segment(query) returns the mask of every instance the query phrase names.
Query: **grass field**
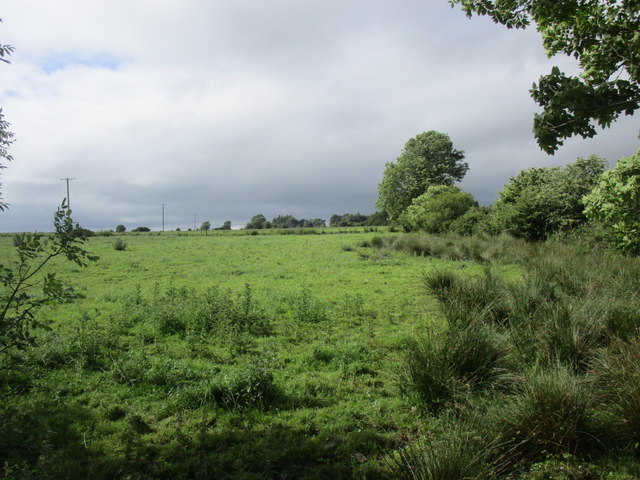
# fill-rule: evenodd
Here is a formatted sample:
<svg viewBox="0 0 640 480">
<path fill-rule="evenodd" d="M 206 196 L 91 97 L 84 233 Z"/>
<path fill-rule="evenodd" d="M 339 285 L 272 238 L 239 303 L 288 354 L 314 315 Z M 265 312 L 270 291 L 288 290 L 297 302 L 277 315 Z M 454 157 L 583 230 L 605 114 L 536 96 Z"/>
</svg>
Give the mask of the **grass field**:
<svg viewBox="0 0 640 480">
<path fill-rule="evenodd" d="M 10 469 L 34 468 L 51 476 L 111 478 L 139 472 L 150 477 L 181 478 L 212 475 L 218 478 L 261 478 L 267 474 L 289 478 L 349 477 L 376 469 L 378 455 L 420 432 L 414 411 L 396 395 L 393 378 L 398 353 L 417 335 L 441 326 L 436 301 L 420 293 L 420 275 L 447 262 L 357 246 L 371 239 L 372 233 L 349 233 L 334 235 L 229 235 L 146 234 L 124 236 L 125 250 L 114 250 L 115 237 L 93 237 L 87 247 L 101 259 L 83 269 L 62 260 L 53 268 L 80 296 L 74 303 L 44 309 L 40 314 L 52 319 L 52 330 L 41 335 L 39 346 L 30 353 L 24 368 L 38 373 L 24 385 L 17 377 L 4 386 L 19 394 L 4 411 L 17 413 L 5 426 L 16 434 L 4 440 L 17 458 L 9 458 Z M 205 327 L 190 324 L 203 311 L 221 309 L 227 314 L 236 308 L 241 310 L 235 324 L 213 318 Z M 2 252 L 11 252 L 11 236 L 0 237 Z"/>
<path fill-rule="evenodd" d="M 574 398 L 588 382 L 606 382 L 612 357 L 622 366 L 638 329 L 638 292 L 633 280 L 640 269 L 636 261 L 589 255 L 561 246 L 530 246 L 507 239 L 424 238 L 383 232 L 344 231 L 339 234 L 298 235 L 176 232 L 91 237 L 86 248 L 101 258 L 84 269 L 63 261 L 51 266 L 74 289 L 75 301 L 42 309 L 38 314 L 52 321 L 16 369 L 2 373 L 0 456 L 6 478 L 390 478 L 589 478 L 630 479 L 637 473 L 633 426 L 622 443 L 604 447 L 612 429 L 635 425 L 633 417 L 602 407 L 600 396 L 579 404 L 586 423 L 558 437 L 559 425 L 536 424 L 536 410 L 525 402 L 538 391 L 560 391 L 559 398 Z M 11 255 L 11 235 L 0 237 L 3 262 Z M 554 399 L 542 417 L 554 418 Z M 625 374 L 640 378 L 632 361 Z M 553 434 L 551 441 L 538 432 L 545 427 Z M 118 239 L 127 243 L 122 249 L 113 248 Z M 624 394 L 640 394 L 633 385 Z M 582 443 L 583 434 L 598 441 Z"/>
</svg>

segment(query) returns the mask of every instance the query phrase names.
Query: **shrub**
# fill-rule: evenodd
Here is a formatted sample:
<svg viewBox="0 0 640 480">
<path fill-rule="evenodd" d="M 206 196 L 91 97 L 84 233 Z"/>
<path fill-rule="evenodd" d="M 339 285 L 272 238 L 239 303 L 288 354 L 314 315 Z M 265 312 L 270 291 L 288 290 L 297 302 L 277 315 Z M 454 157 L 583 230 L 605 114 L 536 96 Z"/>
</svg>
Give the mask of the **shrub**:
<svg viewBox="0 0 640 480">
<path fill-rule="evenodd" d="M 435 185 L 428 188 L 425 193 L 412 200 L 409 206 L 400 217 L 400 221 L 405 231 L 425 231 L 429 233 L 439 233 L 446 232 L 452 222 L 477 204 L 471 195 L 454 186 L 444 185 Z"/>
<path fill-rule="evenodd" d="M 590 192 L 597 182 L 599 176 L 604 170 L 606 163 L 604 159 L 593 156 L 586 158 L 578 158 L 574 163 L 562 168 L 534 168 L 522 171 L 516 176 L 511 178 L 499 194 L 499 201 L 494 205 L 493 213 L 499 225 L 506 231 L 513 235 L 529 241 L 543 240 L 558 231 L 576 228 L 587 220 L 583 212 L 582 197 Z"/>
<path fill-rule="evenodd" d="M 295 319 L 300 322 L 307 323 L 316 323 L 328 319 L 326 307 L 322 302 L 314 296 L 309 288 L 305 287 L 301 291 L 299 295 L 292 299 L 293 314 Z"/>
<path fill-rule="evenodd" d="M 378 236 L 375 236 L 372 238 L 370 243 L 373 248 L 377 248 L 379 249 L 383 247 L 384 245 L 384 239 Z"/>
<path fill-rule="evenodd" d="M 221 340 L 235 341 L 237 334 L 245 332 L 263 334 L 268 332 L 269 324 L 267 315 L 254 300 L 251 287 L 247 284 L 242 293 L 235 294 L 230 290 L 224 290 L 214 286 L 201 293 L 189 288 L 170 286 L 163 292 L 158 291 L 149 302 L 138 297 L 129 300 L 126 313 L 130 318 L 121 323 L 127 324 L 135 324 L 142 318 L 147 318 L 160 334 L 165 335 L 179 334 L 208 335 L 215 332 Z"/>
<path fill-rule="evenodd" d="M 606 342 L 606 325 L 599 313 L 592 314 L 593 305 L 588 304 L 586 309 L 582 308 L 577 308 L 577 304 L 569 304 L 565 301 L 559 301 L 553 309 L 548 309 L 544 323 L 537 333 L 539 357 L 545 364 L 551 365 L 561 363 L 575 372 L 584 372 L 594 352 Z"/>
<path fill-rule="evenodd" d="M 634 155 L 620 159 L 614 169 L 603 173 L 598 184 L 589 195 L 584 198 L 585 212 L 589 218 L 601 221 L 609 233 L 611 244 L 620 251 L 631 254 L 640 254 L 640 150 Z"/>
<path fill-rule="evenodd" d="M 71 213 L 64 201 L 54 216 L 55 233 L 47 239 L 38 234 L 25 233 L 13 238 L 17 260 L 6 265 L 0 263 L 0 370 L 12 368 L 22 353 L 35 343 L 35 331 L 46 325 L 45 321 L 37 318 L 35 314 L 44 305 L 74 300 L 73 289 L 65 288 L 61 281 L 56 278 L 55 273 L 44 273 L 47 265 L 53 258 L 62 256 L 79 266 L 85 266 L 87 261 L 95 261 L 98 257 L 91 255 L 81 247 L 88 237 L 87 230 L 72 222 Z M 41 287 L 40 293 L 36 288 Z"/>
<path fill-rule="evenodd" d="M 119 251 L 125 251 L 127 247 L 127 242 L 119 238 L 113 243 L 113 246 L 114 250 Z"/>
<path fill-rule="evenodd" d="M 483 230 L 483 226 L 488 220 L 488 215 L 489 209 L 485 207 L 472 206 L 469 210 L 452 221 L 449 228 L 450 231 L 458 234 L 468 236 Z"/>
</svg>

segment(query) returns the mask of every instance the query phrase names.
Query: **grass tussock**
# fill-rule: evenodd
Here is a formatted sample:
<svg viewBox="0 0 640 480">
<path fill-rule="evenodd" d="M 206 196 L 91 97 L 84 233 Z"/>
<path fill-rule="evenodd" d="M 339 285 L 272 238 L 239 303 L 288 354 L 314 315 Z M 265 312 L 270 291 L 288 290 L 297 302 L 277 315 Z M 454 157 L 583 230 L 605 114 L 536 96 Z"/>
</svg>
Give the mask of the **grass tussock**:
<svg viewBox="0 0 640 480">
<path fill-rule="evenodd" d="M 389 242 L 386 246 L 414 254 L 479 261 L 484 266 L 478 274 L 442 268 L 423 275 L 424 292 L 437 298 L 448 327 L 445 332 L 417 342 L 404 356 L 396 381 L 400 392 L 411 404 L 416 405 L 430 418 L 440 419 L 481 439 L 486 433 L 492 441 L 482 440 L 481 452 L 488 452 L 484 464 L 493 466 L 495 478 L 574 478 L 539 476 L 534 472 L 555 469 L 559 462 L 547 460 L 568 456 L 573 463 L 604 462 L 613 451 L 622 456 L 636 451 L 640 440 L 640 346 L 638 342 L 640 302 L 640 262 L 636 259 L 601 254 L 588 256 L 582 250 L 560 242 L 528 245 L 506 238 L 487 240 L 476 238 L 472 246 L 466 237 L 454 242 L 450 237 L 404 236 Z M 439 475 L 440 463 L 432 454 L 449 441 L 448 453 L 464 451 L 466 439 L 441 435 L 426 446 L 419 443 L 392 456 L 397 478 L 484 478 L 484 466 L 465 471 L 468 460 L 459 454 L 456 461 L 460 470 Z M 521 275 L 508 277 L 498 273 L 506 261 L 519 264 Z M 605 472 L 595 465 L 588 476 L 575 478 L 605 478 Z"/>
</svg>

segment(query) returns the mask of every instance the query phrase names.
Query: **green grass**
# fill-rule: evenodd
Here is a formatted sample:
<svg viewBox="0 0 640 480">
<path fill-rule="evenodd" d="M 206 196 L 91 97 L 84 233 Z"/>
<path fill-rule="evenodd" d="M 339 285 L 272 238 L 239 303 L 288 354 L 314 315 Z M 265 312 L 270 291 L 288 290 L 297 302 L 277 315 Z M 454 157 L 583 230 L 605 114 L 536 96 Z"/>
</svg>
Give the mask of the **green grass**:
<svg viewBox="0 0 640 480">
<path fill-rule="evenodd" d="M 78 297 L 73 303 L 42 309 L 39 314 L 51 319 L 51 330 L 39 333 L 38 345 L 28 352 L 21 370 L 4 376 L 0 450 L 7 475 L 19 476 L 31 470 L 49 478 L 91 477 L 110 478 L 137 474 L 153 478 L 262 478 L 269 476 L 296 478 L 343 478 L 380 472 L 379 461 L 387 451 L 421 428 L 409 405 L 400 399 L 391 373 L 406 344 L 417 334 L 425 334 L 442 321 L 436 301 L 420 294 L 419 276 L 434 267 L 461 268 L 447 261 L 410 257 L 400 252 L 375 250 L 356 246 L 373 234 L 360 232 L 338 235 L 245 235 L 230 231 L 228 235 L 125 234 L 126 250 L 115 250 L 113 237 L 93 236 L 86 247 L 101 259 L 85 269 L 60 261 L 53 265 L 61 279 L 73 285 Z M 0 237 L 1 251 L 10 256 L 11 237 Z"/>
<path fill-rule="evenodd" d="M 101 259 L 84 269 L 57 259 L 51 268 L 75 290 L 74 302 L 43 308 L 37 315 L 50 320 L 50 329 L 38 332 L 38 344 L 27 351 L 17 368 L 0 372 L 0 469 L 9 478 L 483 478 L 633 478 L 640 470 L 637 455 L 639 261 L 606 255 L 591 255 L 557 242 L 531 246 L 508 238 L 406 236 L 383 231 L 319 229 L 315 232 L 159 232 L 92 237 L 86 247 Z M 0 236 L 0 264 L 12 256 L 12 236 Z M 126 241 L 126 249 L 114 249 L 114 239 Z"/>
</svg>

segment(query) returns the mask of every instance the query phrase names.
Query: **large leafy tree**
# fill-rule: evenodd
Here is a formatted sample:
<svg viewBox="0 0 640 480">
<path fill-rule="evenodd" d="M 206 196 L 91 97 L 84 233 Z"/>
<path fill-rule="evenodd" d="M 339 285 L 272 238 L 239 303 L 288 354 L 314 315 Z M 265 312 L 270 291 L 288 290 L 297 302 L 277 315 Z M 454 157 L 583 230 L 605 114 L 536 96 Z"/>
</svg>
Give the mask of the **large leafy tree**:
<svg viewBox="0 0 640 480">
<path fill-rule="evenodd" d="M 245 229 L 266 229 L 271 227 L 271 225 L 263 214 L 258 214 L 253 216 L 251 220 L 246 224 Z"/>
<path fill-rule="evenodd" d="M 5 119 L 0 107 L 0 170 L 7 168 L 3 161 L 11 161 L 12 157 L 8 152 L 8 148 L 13 142 L 13 134 L 9 129 L 10 125 Z M 10 45 L 6 45 L 0 44 L 0 61 L 4 63 L 10 63 L 7 57 L 10 56 L 13 51 L 13 47 Z M 8 205 L 2 201 L 1 191 L 0 194 L 0 211 L 4 211 Z"/>
<path fill-rule="evenodd" d="M 381 211 L 386 212 L 391 220 L 397 220 L 403 212 L 411 203 L 413 199 L 425 193 L 430 186 L 437 185 L 450 185 L 462 179 L 468 170 L 468 164 L 463 161 L 465 152 L 453 148 L 452 142 L 448 135 L 434 131 L 430 131 L 421 133 L 407 142 L 396 162 L 386 162 L 383 179 L 378 188 L 378 198 L 376 204 Z"/>
<path fill-rule="evenodd" d="M 622 114 L 630 115 L 640 107 L 640 0 L 449 0 L 452 5 L 459 4 L 469 17 L 474 14 L 490 16 L 494 21 L 510 28 L 525 28 L 534 22 L 542 36 L 543 44 L 549 57 L 560 53 L 575 57 L 578 61 L 582 71 L 580 77 L 567 76 L 556 67 L 547 75 L 541 77 L 531 90 L 532 97 L 543 109 L 542 113 L 535 114 L 533 131 L 540 148 L 549 153 L 555 152 L 565 139 L 575 135 L 585 138 L 592 137 L 596 134 L 595 126 L 607 127 Z"/>
</svg>

